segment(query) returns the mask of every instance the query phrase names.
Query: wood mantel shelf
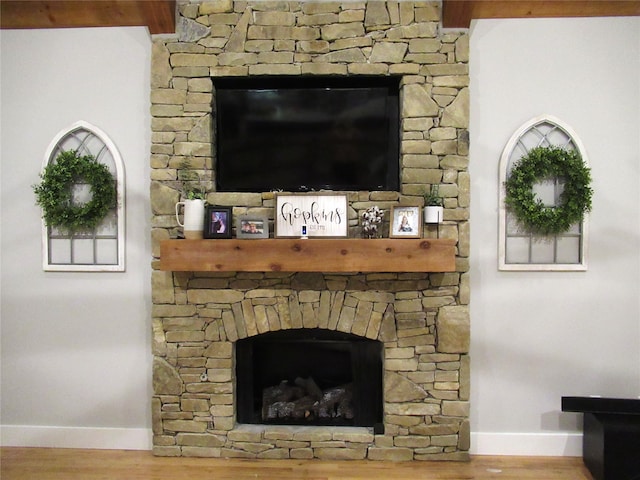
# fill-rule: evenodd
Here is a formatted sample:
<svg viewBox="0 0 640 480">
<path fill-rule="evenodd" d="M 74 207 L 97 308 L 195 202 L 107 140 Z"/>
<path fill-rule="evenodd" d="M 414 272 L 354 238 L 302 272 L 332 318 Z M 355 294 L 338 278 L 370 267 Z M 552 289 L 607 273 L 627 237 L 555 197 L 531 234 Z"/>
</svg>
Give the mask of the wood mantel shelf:
<svg viewBox="0 0 640 480">
<path fill-rule="evenodd" d="M 260 239 L 252 240 L 236 239 L 196 240 L 167 240 L 161 242 L 160 269 L 168 271 L 239 271 L 262 272 L 274 271 L 291 272 L 446 272 L 455 271 L 455 240 L 451 239 Z"/>
</svg>

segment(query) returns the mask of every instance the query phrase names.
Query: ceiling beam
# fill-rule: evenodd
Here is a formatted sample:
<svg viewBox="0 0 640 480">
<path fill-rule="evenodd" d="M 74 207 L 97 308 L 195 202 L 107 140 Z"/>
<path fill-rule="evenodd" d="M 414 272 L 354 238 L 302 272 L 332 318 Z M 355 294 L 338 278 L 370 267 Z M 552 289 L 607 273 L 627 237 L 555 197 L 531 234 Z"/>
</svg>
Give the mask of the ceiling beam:
<svg viewBox="0 0 640 480">
<path fill-rule="evenodd" d="M 175 18 L 176 0 L 0 0 L 0 28 L 56 28 L 148 25 L 151 34 L 175 33 Z M 475 18 L 513 18 L 564 17 L 618 16 L 640 16 L 640 0 L 620 0 L 616 1 L 602 0 L 443 0 L 443 26 L 449 28 L 469 28 L 471 20 Z"/>
<path fill-rule="evenodd" d="M 636 0 L 611 1 L 605 0 L 492 0 L 443 0 L 443 26 L 449 28 L 469 28 L 472 19 L 491 18 L 541 18 L 564 17 L 640 16 L 640 1 Z"/>
<path fill-rule="evenodd" d="M 36 0 L 32 1 L 16 0 L 0 0 L 0 27 L 6 29 L 61 28 L 86 27 L 128 26 L 148 26 L 150 34 L 175 33 L 175 0 L 104 0 L 98 1 L 76 0 Z"/>
</svg>

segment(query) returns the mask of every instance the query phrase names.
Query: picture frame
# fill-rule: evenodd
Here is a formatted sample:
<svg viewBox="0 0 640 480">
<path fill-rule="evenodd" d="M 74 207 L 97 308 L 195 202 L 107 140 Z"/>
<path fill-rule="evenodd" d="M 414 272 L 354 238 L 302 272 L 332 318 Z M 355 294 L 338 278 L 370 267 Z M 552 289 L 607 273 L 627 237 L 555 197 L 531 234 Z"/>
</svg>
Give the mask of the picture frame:
<svg viewBox="0 0 640 480">
<path fill-rule="evenodd" d="M 275 226 L 275 238 L 284 238 L 319 237 L 326 238 L 346 238 L 348 234 L 348 202 L 346 194 L 324 193 L 302 193 L 300 194 L 280 194 L 276 195 Z"/>
<path fill-rule="evenodd" d="M 269 224 L 268 217 L 264 216 L 246 215 L 237 216 L 236 229 L 236 237 L 242 239 L 258 239 L 269 238 Z"/>
<path fill-rule="evenodd" d="M 232 238 L 232 207 L 206 206 L 205 211 L 205 217 L 203 237 L 207 239 L 215 239 Z"/>
<path fill-rule="evenodd" d="M 396 206 L 391 207 L 390 228 L 389 238 L 422 238 L 422 222 L 421 207 L 417 206 Z"/>
</svg>

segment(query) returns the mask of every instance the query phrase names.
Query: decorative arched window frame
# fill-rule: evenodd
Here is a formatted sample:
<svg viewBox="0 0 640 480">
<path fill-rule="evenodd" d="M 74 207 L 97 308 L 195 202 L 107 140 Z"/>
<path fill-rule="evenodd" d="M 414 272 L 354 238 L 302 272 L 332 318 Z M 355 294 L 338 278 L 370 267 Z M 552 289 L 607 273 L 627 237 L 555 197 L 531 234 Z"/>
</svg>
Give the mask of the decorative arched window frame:
<svg viewBox="0 0 640 480">
<path fill-rule="evenodd" d="M 588 214 L 585 214 L 581 223 L 576 225 L 574 229 L 566 233 L 542 238 L 532 234 L 512 235 L 514 219 L 510 218 L 505 202 L 506 192 L 504 186 L 507 176 L 514 162 L 520 158 L 532 148 L 540 146 L 556 146 L 565 147 L 570 146 L 579 152 L 585 164 L 589 165 L 585 149 L 580 139 L 573 129 L 559 119 L 551 115 L 542 115 L 531 119 L 516 130 L 505 146 L 500 159 L 499 170 L 499 249 L 498 256 L 499 270 L 504 271 L 587 271 L 588 223 Z M 508 262 L 508 242 L 515 237 L 521 238 L 523 242 L 528 242 L 528 261 L 514 262 Z M 576 262 L 563 261 L 562 255 L 558 256 L 559 243 L 567 240 L 575 245 L 577 258 Z M 545 247 L 544 242 L 552 250 L 554 261 L 550 262 L 544 262 L 534 261 L 532 251 L 537 248 Z M 545 132 L 541 130 L 543 126 L 549 130 Z"/>
<path fill-rule="evenodd" d="M 43 270 L 48 271 L 83 272 L 125 272 L 125 173 L 123 160 L 114 142 L 99 128 L 85 121 L 78 121 L 68 128 L 61 131 L 53 139 L 46 150 L 41 171 L 56 158 L 61 151 L 66 150 L 65 143 L 69 142 L 78 143 L 76 150 L 83 155 L 92 155 L 98 162 L 107 164 L 116 180 L 117 205 L 113 210 L 115 234 L 110 234 L 110 240 L 115 240 L 117 252 L 109 256 L 112 260 L 108 262 L 101 262 L 96 260 L 99 256 L 97 252 L 100 238 L 97 233 L 102 226 L 98 226 L 92 233 L 90 237 L 84 236 L 83 241 L 92 241 L 93 255 L 93 262 L 82 261 L 78 262 L 73 260 L 73 242 L 79 239 L 76 235 L 60 234 L 56 235 L 57 240 L 69 242 L 70 254 L 70 262 L 58 262 L 52 261 L 52 245 L 53 229 L 47 226 L 43 218 L 42 227 L 42 254 Z M 89 144 L 94 138 L 103 145 L 99 148 L 91 148 Z M 105 154 L 111 159 L 108 163 L 104 161 Z M 83 138 L 78 137 L 84 134 Z"/>
</svg>

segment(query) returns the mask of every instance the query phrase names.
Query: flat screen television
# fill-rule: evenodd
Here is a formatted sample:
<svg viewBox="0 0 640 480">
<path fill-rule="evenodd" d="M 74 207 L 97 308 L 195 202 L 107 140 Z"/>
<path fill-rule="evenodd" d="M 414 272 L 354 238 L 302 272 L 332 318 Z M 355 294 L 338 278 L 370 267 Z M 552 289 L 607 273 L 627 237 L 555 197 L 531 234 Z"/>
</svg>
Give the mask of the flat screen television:
<svg viewBox="0 0 640 480">
<path fill-rule="evenodd" d="M 291 191 L 337 190 L 346 191 L 399 190 L 399 146 L 400 126 L 399 103 L 399 77 L 255 77 L 214 79 L 215 144 L 216 148 L 216 186 L 218 191 L 259 192 L 278 190 Z"/>
</svg>

